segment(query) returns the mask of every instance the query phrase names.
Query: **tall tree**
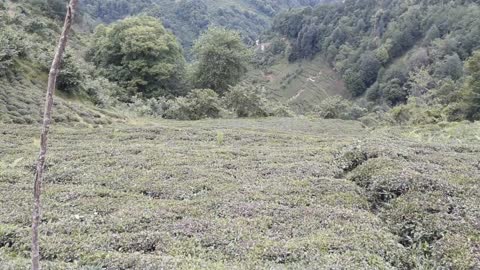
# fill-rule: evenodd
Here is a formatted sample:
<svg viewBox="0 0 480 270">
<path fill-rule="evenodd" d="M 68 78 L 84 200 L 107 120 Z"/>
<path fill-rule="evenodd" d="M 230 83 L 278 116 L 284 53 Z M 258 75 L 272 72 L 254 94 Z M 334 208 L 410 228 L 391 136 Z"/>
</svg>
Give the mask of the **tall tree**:
<svg viewBox="0 0 480 270">
<path fill-rule="evenodd" d="M 466 93 L 465 98 L 465 102 L 467 105 L 467 113 L 468 118 L 472 120 L 476 120 L 480 119 L 480 51 L 476 51 L 473 56 L 469 58 L 465 65 L 467 71 L 469 75 L 467 78 L 466 83 L 465 89 Z"/>
<path fill-rule="evenodd" d="M 70 31 L 78 1 L 79 0 L 71 0 L 68 6 L 63 28 L 56 50 L 49 74 L 44 113 L 40 144 L 40 151 L 36 167 L 36 171 L 34 183 L 34 204 L 32 218 L 32 270 L 40 270 L 39 228 L 41 217 L 41 190 L 44 174 L 45 163 L 47 151 L 47 147 L 48 135 L 52 119 L 53 96 L 55 90 L 57 77 L 60 71 L 60 67 L 67 42 L 68 35 Z"/>
<path fill-rule="evenodd" d="M 91 51 L 91 58 L 96 65 L 102 68 L 106 76 L 110 79 L 117 82 L 128 90 L 130 95 L 141 93 L 146 97 L 153 97 L 184 94 L 182 80 L 184 76 L 185 61 L 181 47 L 173 34 L 167 31 L 159 20 L 148 16 L 128 18 L 106 27 L 102 25 L 97 28 L 93 45 Z"/>
<path fill-rule="evenodd" d="M 197 88 L 206 88 L 215 90 L 217 93 L 222 94 L 228 90 L 229 86 L 233 86 L 237 84 L 242 76 L 247 72 L 247 64 L 250 56 L 250 52 L 242 41 L 240 35 L 236 32 L 222 28 L 211 28 L 204 34 L 200 38 L 196 43 L 194 47 L 194 52 L 198 62 L 196 64 L 193 76 L 194 83 Z"/>
</svg>

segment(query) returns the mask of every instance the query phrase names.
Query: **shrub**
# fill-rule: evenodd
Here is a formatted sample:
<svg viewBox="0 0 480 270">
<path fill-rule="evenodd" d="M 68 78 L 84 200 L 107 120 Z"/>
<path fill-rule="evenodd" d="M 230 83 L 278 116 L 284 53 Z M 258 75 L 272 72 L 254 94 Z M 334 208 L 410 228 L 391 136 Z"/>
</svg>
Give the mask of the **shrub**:
<svg viewBox="0 0 480 270">
<path fill-rule="evenodd" d="M 216 92 L 210 89 L 196 89 L 191 92 L 185 97 L 179 97 L 174 100 L 170 100 L 167 104 L 168 108 L 165 113 L 164 117 L 169 119 L 188 120 L 199 120 L 205 118 L 218 118 L 221 111 L 220 102 L 218 95 Z"/>
<path fill-rule="evenodd" d="M 25 41 L 23 39 L 23 35 L 15 31 L 9 27 L 4 28 L 0 32 L 0 75 L 5 74 L 8 69 L 12 66 L 14 58 L 25 55 L 27 50 Z"/>
<path fill-rule="evenodd" d="M 122 89 L 116 84 L 102 77 L 98 77 L 96 78 L 89 78 L 85 80 L 84 86 L 86 93 L 92 100 L 94 104 L 102 108 L 106 108 L 111 106 L 115 104 L 116 99 L 114 97 L 118 95 L 119 92 L 122 92 Z"/>
<path fill-rule="evenodd" d="M 80 69 L 77 65 L 77 61 L 72 54 L 67 53 L 64 58 L 62 64 L 58 77 L 57 81 L 57 85 L 58 89 L 64 92 L 71 94 L 77 93 L 81 90 L 80 87 L 84 80 L 84 75 Z"/>
<path fill-rule="evenodd" d="M 351 101 L 345 99 L 339 96 L 333 96 L 327 98 L 320 103 L 316 110 L 320 117 L 327 119 L 336 119 L 351 120 L 355 120 L 365 115 L 367 111 L 366 109 L 359 106 L 355 104 Z"/>
<path fill-rule="evenodd" d="M 233 110 L 238 117 L 264 117 L 268 116 L 267 102 L 261 91 L 261 89 L 257 86 L 241 84 L 231 88 L 229 92 L 226 94 L 224 99 L 227 109 Z"/>
<path fill-rule="evenodd" d="M 167 106 L 167 102 L 165 98 L 157 98 L 143 99 L 137 96 L 131 98 L 132 103 L 128 104 L 128 108 L 135 113 L 140 116 L 145 116 L 162 117 L 165 112 Z"/>
<path fill-rule="evenodd" d="M 432 124 L 441 122 L 444 118 L 442 114 L 442 108 L 438 106 L 429 106 L 421 105 L 417 104 L 416 99 L 412 97 L 407 104 L 400 105 L 391 109 L 390 114 L 396 123 L 401 124 Z"/>
</svg>

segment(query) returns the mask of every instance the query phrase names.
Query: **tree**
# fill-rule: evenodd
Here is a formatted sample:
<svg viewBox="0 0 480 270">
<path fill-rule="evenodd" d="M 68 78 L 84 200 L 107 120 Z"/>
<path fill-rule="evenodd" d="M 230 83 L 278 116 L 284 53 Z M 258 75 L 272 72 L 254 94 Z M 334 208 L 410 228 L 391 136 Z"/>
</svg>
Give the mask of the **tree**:
<svg viewBox="0 0 480 270">
<path fill-rule="evenodd" d="M 103 68 L 106 77 L 117 82 L 128 90 L 130 96 L 140 93 L 145 97 L 154 97 L 184 94 L 184 85 L 182 81 L 185 69 L 185 62 L 181 48 L 174 35 L 168 32 L 158 20 L 152 17 L 144 16 L 140 17 L 131 17 L 113 24 L 107 27 L 101 26 L 96 29 L 95 38 L 90 52 L 91 60 L 99 67 Z"/>
<path fill-rule="evenodd" d="M 367 88 L 364 82 L 358 73 L 358 72 L 352 70 L 348 70 L 343 76 L 347 90 L 353 95 L 351 96 L 357 97 L 361 95 L 365 92 Z"/>
<path fill-rule="evenodd" d="M 407 101 L 408 93 L 404 87 L 403 88 L 402 82 L 398 79 L 393 79 L 383 84 L 382 83 L 380 87 L 383 94 L 383 96 L 388 103 L 393 106 L 403 103 Z"/>
<path fill-rule="evenodd" d="M 226 92 L 230 86 L 236 85 L 247 70 L 247 64 L 250 58 L 251 53 L 242 41 L 240 35 L 236 32 L 222 28 L 210 28 L 207 32 L 203 34 L 195 44 L 194 48 L 194 52 L 197 62 L 195 65 L 193 75 L 193 82 L 196 88 L 206 88 L 215 90 L 217 93 L 222 94 Z"/>
<path fill-rule="evenodd" d="M 199 120 L 205 118 L 219 118 L 221 110 L 220 101 L 217 93 L 210 89 L 194 89 L 185 97 L 179 97 L 174 100 L 170 100 L 168 103 L 168 108 L 165 113 L 164 117 L 168 119 L 187 120 Z"/>
<path fill-rule="evenodd" d="M 230 109 L 234 111 L 238 117 L 263 117 L 268 116 L 267 107 L 267 102 L 265 98 L 262 93 L 262 90 L 257 86 L 252 85 L 248 84 L 240 84 L 236 86 L 231 88 L 229 92 L 225 96 L 225 104 L 229 110 Z"/>
<path fill-rule="evenodd" d="M 427 32 L 424 39 L 423 43 L 426 45 L 427 45 L 433 41 L 434 40 L 441 37 L 441 35 L 440 31 L 436 25 L 433 25 Z"/>
<path fill-rule="evenodd" d="M 13 61 L 16 57 L 25 56 L 27 50 L 23 36 L 9 27 L 0 25 L 2 29 L 0 32 L 0 76 L 6 73 L 10 69 L 13 64 Z"/>
<path fill-rule="evenodd" d="M 454 54 L 446 56 L 444 60 L 438 63 L 435 72 L 436 75 L 442 78 L 446 78 L 448 77 L 454 80 L 458 80 L 463 74 L 463 63 L 458 54 L 454 53 Z"/>
<path fill-rule="evenodd" d="M 64 25 L 51 67 L 49 75 L 42 129 L 40 143 L 40 151 L 36 166 L 34 185 L 34 204 L 32 218 L 32 270 L 40 270 L 40 264 L 39 233 L 39 228 L 41 220 L 41 215 L 40 211 L 41 207 L 41 190 L 46 159 L 48 135 L 52 118 L 53 97 L 56 85 L 56 80 L 58 75 L 64 52 L 66 47 L 68 35 L 72 25 L 75 12 L 78 2 L 78 0 L 71 0 L 71 1 L 67 9 Z"/>
<path fill-rule="evenodd" d="M 68 93 L 72 94 L 76 92 L 80 89 L 80 85 L 84 82 L 84 75 L 79 68 L 76 63 L 73 55 L 66 53 L 63 60 L 61 68 L 62 68 L 58 76 L 57 81 L 57 88 L 62 91 Z"/>
<path fill-rule="evenodd" d="M 361 78 L 365 84 L 366 88 L 370 86 L 377 80 L 378 72 L 382 66 L 380 61 L 378 60 L 373 52 L 366 52 L 361 56 L 359 65 L 360 73 Z"/>
<path fill-rule="evenodd" d="M 468 118 L 472 120 L 478 120 L 480 117 L 480 51 L 476 51 L 466 62 L 465 67 L 469 75 L 466 82 L 465 89 L 465 98 L 464 102 L 467 104 L 467 108 Z"/>
</svg>

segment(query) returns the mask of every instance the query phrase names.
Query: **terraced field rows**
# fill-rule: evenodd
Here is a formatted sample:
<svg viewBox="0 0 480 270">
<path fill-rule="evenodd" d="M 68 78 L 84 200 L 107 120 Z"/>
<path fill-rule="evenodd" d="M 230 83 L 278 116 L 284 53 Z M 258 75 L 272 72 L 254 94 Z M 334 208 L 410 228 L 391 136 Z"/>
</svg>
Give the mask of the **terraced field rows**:
<svg viewBox="0 0 480 270">
<path fill-rule="evenodd" d="M 347 95 L 345 88 L 339 77 L 333 70 L 329 68 L 327 63 L 319 57 L 311 61 L 305 61 L 298 63 L 289 63 L 285 60 L 278 63 L 267 70 L 262 71 L 258 70 L 252 71 L 247 77 L 247 81 L 258 83 L 264 87 L 268 96 L 274 100 L 287 103 L 296 111 L 303 113 L 310 110 L 312 106 L 318 105 L 325 98 L 332 95 Z"/>
<path fill-rule="evenodd" d="M 333 121 L 292 118 L 253 120 L 213 120 L 193 122 L 161 121 L 111 125 L 103 128 L 82 129 L 56 125 L 53 130 L 45 189 L 42 231 L 42 253 L 45 269 L 402 269 L 437 267 L 449 269 L 474 269 L 480 267 L 480 186 L 480 149 L 477 145 L 474 131 L 462 137 L 462 142 L 425 142 L 423 134 L 432 134 L 427 130 L 396 129 L 369 131 L 356 122 Z M 38 127 L 0 124 L 0 269 L 28 269 L 31 193 L 34 160 L 37 152 Z"/>
<path fill-rule="evenodd" d="M 42 84 L 34 84 L 26 79 L 20 79 L 10 83 L 7 79 L 0 79 L 0 123 L 28 124 L 39 123 L 42 118 L 46 87 Z M 62 122 L 75 123 L 86 125 L 92 125 L 111 124 L 115 115 L 106 113 L 92 106 L 83 105 L 78 102 L 72 102 L 57 96 L 55 99 L 55 112 L 53 118 L 54 122 L 58 123 Z"/>
</svg>

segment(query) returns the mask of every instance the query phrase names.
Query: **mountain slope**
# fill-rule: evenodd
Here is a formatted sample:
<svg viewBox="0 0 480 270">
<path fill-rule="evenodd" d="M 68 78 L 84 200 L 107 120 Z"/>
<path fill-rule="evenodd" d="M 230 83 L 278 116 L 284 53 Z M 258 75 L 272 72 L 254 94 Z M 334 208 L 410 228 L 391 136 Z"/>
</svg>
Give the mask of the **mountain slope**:
<svg viewBox="0 0 480 270">
<path fill-rule="evenodd" d="M 247 42 L 253 44 L 260 34 L 269 27 L 273 16 L 286 9 L 305 6 L 313 6 L 330 0 L 271 0 L 267 1 L 249 0 L 183 0 L 179 1 L 161 0 L 144 0 L 126 1 L 110 0 L 106 1 L 92 0 L 85 0 L 82 5 L 84 13 L 88 14 L 91 18 L 98 19 L 102 22 L 111 22 L 132 15 L 143 13 L 154 16 L 161 19 L 166 27 L 172 30 L 182 43 L 188 54 L 190 48 L 193 42 L 201 32 L 211 25 L 217 25 L 240 31 Z"/>
<path fill-rule="evenodd" d="M 461 87 L 467 75 L 463 69 L 464 62 L 480 47 L 480 8 L 477 1 L 468 0 L 444 1 L 431 1 L 427 0 L 407 1 L 366 0 L 364 1 L 347 1 L 330 5 L 323 5 L 313 8 L 291 10 L 276 17 L 272 29 L 272 33 L 286 38 L 292 46 L 287 58 L 292 62 L 321 55 L 328 61 L 331 66 L 341 74 L 350 93 L 356 97 L 366 97 L 369 101 L 394 105 L 405 103 L 409 97 L 420 98 L 426 103 L 437 103 L 440 99 L 442 107 L 448 104 L 447 100 L 461 99 Z M 446 87 L 454 88 L 454 92 L 441 90 Z"/>
<path fill-rule="evenodd" d="M 246 77 L 245 82 L 263 87 L 264 91 L 271 100 L 279 101 L 284 104 L 288 104 L 291 109 L 301 114 L 310 111 L 323 100 L 328 96 L 339 95 L 345 97 L 350 97 L 339 74 L 333 70 L 323 58 L 319 56 L 313 59 L 300 61 L 293 63 L 289 63 L 287 59 L 283 58 L 270 66 L 252 70 Z"/>
<path fill-rule="evenodd" d="M 47 13 L 53 15 L 54 10 L 45 11 L 43 6 L 22 1 L 18 2 L 7 1 L 0 4 L 0 122 L 22 124 L 30 124 L 40 122 L 42 118 L 48 72 L 54 49 L 54 45 L 59 36 L 60 28 L 55 16 L 48 16 Z M 89 101 L 82 102 L 83 97 L 57 91 L 55 99 L 55 105 L 54 122 L 65 122 L 87 126 L 95 125 L 108 124 L 121 119 L 114 113 L 110 113 L 95 106 Z M 69 55 L 74 54 L 80 55 L 80 50 L 84 46 L 80 32 L 76 31 L 70 38 Z M 89 77 L 82 82 L 86 85 L 92 83 L 93 79 Z M 60 78 L 64 75 L 62 70 Z"/>
</svg>

